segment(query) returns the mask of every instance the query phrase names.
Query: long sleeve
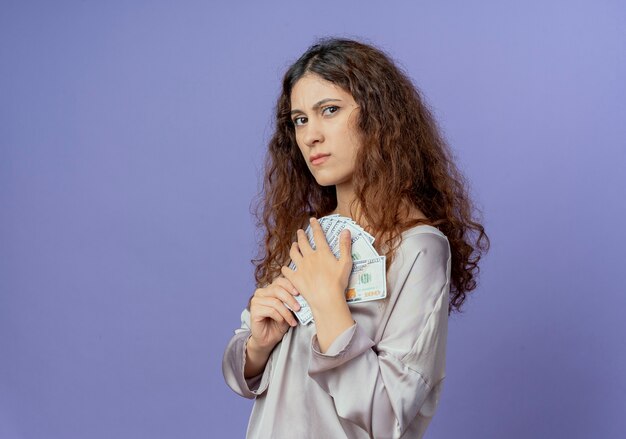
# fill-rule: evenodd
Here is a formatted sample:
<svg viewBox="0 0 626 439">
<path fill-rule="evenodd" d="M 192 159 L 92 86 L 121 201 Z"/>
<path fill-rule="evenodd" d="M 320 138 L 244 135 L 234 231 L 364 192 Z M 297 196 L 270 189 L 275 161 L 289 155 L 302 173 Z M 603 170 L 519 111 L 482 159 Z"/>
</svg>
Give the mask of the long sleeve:
<svg viewBox="0 0 626 439">
<path fill-rule="evenodd" d="M 404 237 L 403 261 L 397 274 L 395 290 L 390 307 L 380 341 L 376 344 L 357 322 L 337 337 L 325 353 L 321 353 L 316 334 L 311 339 L 312 354 L 308 374 L 333 398 L 336 410 L 340 417 L 356 424 L 376 438 L 400 438 L 417 415 L 431 417 L 437 405 L 445 374 L 445 356 L 447 333 L 450 272 L 450 248 L 446 238 L 433 233 L 421 233 Z"/>
<path fill-rule="evenodd" d="M 246 345 L 251 335 L 250 324 L 250 314 L 248 310 L 244 309 L 241 314 L 241 327 L 235 330 L 235 334 L 230 340 L 225 350 L 222 362 L 222 370 L 225 381 L 230 388 L 239 395 L 249 399 L 253 399 L 265 392 L 268 386 L 273 364 L 272 356 L 270 356 L 263 372 L 256 376 L 246 379 L 244 375 L 246 355 Z"/>
</svg>

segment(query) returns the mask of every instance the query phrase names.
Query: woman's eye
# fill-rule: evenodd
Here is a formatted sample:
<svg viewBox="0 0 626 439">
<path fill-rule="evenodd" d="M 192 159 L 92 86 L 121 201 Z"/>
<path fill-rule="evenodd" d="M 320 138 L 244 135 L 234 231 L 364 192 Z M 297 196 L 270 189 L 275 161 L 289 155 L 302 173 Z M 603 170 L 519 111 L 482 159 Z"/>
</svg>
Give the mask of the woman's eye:
<svg viewBox="0 0 626 439">
<path fill-rule="evenodd" d="M 304 119 L 306 120 L 302 123 L 306 122 L 307 117 L 301 116 L 299 117 L 294 118 L 292 122 L 293 122 L 294 126 L 299 126 L 303 124 L 301 123 L 297 122 L 302 119 Z M 334 114 L 340 108 L 337 106 L 330 106 L 323 108 L 322 113 L 323 113 L 327 110 L 334 109 L 334 111 L 332 111 L 328 114 Z"/>
<path fill-rule="evenodd" d="M 299 126 L 298 120 L 303 119 L 307 119 L 304 117 L 297 117 L 293 119 L 293 123 L 295 126 Z"/>
<path fill-rule="evenodd" d="M 329 113 L 332 114 L 336 112 L 339 108 L 340 107 L 334 106 L 328 106 L 323 109 L 323 112 L 330 109 L 334 109 L 336 110 Z"/>
</svg>

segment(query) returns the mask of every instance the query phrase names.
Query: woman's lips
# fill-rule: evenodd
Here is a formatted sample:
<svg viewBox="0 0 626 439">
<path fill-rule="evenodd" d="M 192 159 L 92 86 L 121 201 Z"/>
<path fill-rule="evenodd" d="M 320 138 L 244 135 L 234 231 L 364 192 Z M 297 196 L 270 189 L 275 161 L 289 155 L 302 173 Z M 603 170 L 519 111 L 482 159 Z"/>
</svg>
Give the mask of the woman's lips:
<svg viewBox="0 0 626 439">
<path fill-rule="evenodd" d="M 311 161 L 311 164 L 314 165 L 318 165 L 324 163 L 329 157 L 329 155 L 323 155 Z"/>
</svg>

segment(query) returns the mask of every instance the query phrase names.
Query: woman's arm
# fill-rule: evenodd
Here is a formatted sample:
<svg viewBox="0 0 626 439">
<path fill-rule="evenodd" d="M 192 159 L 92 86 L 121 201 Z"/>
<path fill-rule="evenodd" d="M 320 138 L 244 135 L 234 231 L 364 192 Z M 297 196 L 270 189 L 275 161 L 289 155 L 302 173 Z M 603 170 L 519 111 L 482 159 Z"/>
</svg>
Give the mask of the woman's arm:
<svg viewBox="0 0 626 439">
<path fill-rule="evenodd" d="M 225 351 L 222 364 L 223 374 L 228 385 L 239 395 L 252 399 L 264 392 L 269 384 L 272 363 L 271 354 L 277 345 L 281 342 L 289 327 L 298 324 L 285 305 L 288 303 L 292 309 L 299 309 L 299 305 L 293 295 L 299 294 L 288 280 L 280 276 L 274 279 L 272 283 L 262 288 L 257 288 L 249 303 L 249 309 L 245 308 L 241 315 L 241 327 L 236 330 Z"/>
<path fill-rule="evenodd" d="M 450 250 L 447 240 L 431 232 L 407 236 L 402 253 L 403 262 L 395 279 L 397 291 L 389 304 L 388 318 L 381 323 L 385 328 L 380 341 L 377 345 L 357 323 L 348 328 L 336 338 L 324 353 L 321 349 L 316 335 L 312 339 L 312 355 L 308 373 L 333 399 L 338 415 L 358 425 L 374 437 L 401 437 L 418 413 L 428 418 L 434 414 L 445 373 L 445 355 L 447 332 L 450 268 Z"/>
<path fill-rule="evenodd" d="M 246 346 L 246 357 L 244 373 L 244 377 L 247 379 L 254 377 L 262 373 L 270 356 L 271 352 L 259 348 L 254 344 L 254 339 L 250 338 Z"/>
<path fill-rule="evenodd" d="M 253 399 L 264 392 L 267 388 L 269 384 L 269 379 L 271 374 L 272 362 L 271 352 L 267 354 L 267 358 L 263 359 L 264 354 L 255 349 L 253 344 L 250 350 L 250 355 L 248 355 L 248 346 L 251 339 L 250 320 L 250 313 L 246 307 L 241 314 L 241 327 L 235 330 L 235 333 L 225 349 L 222 362 L 222 371 L 226 384 L 236 393 L 248 399 Z"/>
</svg>

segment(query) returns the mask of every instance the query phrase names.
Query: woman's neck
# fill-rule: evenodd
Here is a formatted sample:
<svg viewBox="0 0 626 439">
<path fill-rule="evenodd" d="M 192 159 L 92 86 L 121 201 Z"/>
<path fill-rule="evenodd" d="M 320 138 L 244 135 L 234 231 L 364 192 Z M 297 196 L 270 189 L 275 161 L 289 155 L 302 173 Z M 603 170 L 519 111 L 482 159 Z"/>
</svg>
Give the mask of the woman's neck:
<svg viewBox="0 0 626 439">
<path fill-rule="evenodd" d="M 341 215 L 347 217 L 352 218 L 350 211 L 350 205 L 355 197 L 351 182 L 352 181 L 341 184 L 335 185 L 337 203 L 336 207 L 332 213 Z"/>
</svg>

